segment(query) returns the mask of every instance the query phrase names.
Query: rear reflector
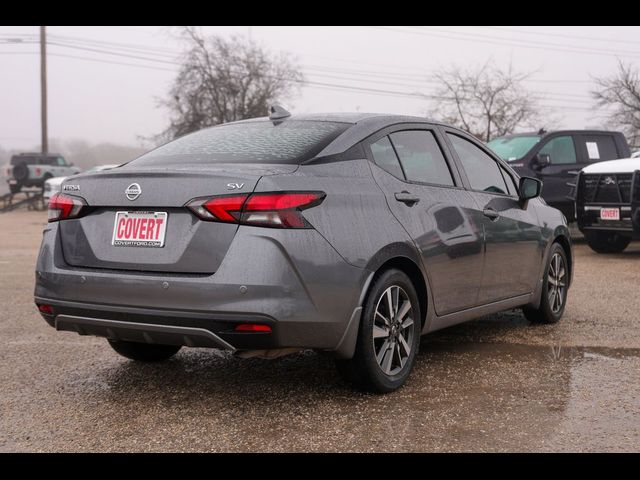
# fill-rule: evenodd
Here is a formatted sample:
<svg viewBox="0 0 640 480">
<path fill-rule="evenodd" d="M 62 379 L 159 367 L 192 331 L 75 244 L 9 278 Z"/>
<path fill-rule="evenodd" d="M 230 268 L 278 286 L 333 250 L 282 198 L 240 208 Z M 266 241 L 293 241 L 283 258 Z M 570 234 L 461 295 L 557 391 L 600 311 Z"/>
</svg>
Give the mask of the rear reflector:
<svg viewBox="0 0 640 480">
<path fill-rule="evenodd" d="M 240 324 L 235 327 L 235 332 L 251 332 L 270 333 L 272 330 L 269 325 L 259 324 Z"/>
<path fill-rule="evenodd" d="M 79 217 L 81 214 L 83 209 L 86 205 L 86 202 L 80 197 L 66 195 L 58 193 L 51 197 L 49 201 L 48 218 L 49 222 L 51 222 Z"/>
<path fill-rule="evenodd" d="M 186 206 L 202 220 L 279 228 L 311 228 L 301 212 L 304 210 L 320 204 L 326 196 L 324 192 L 272 192 L 237 195 L 228 195 L 195 199 L 189 202 Z"/>
<path fill-rule="evenodd" d="M 39 311 L 44 314 L 49 315 L 53 315 L 53 307 L 50 305 L 42 304 L 38 304 L 37 306 Z"/>
</svg>

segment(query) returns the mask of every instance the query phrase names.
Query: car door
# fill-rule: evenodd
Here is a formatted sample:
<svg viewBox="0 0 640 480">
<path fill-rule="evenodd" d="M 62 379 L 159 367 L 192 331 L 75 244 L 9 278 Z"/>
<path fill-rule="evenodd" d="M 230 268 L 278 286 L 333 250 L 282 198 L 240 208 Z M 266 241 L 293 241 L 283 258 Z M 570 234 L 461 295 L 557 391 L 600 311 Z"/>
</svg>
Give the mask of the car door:
<svg viewBox="0 0 640 480">
<path fill-rule="evenodd" d="M 530 201 L 523 205 L 519 200 L 514 173 L 507 168 L 485 148 L 472 138 L 458 131 L 446 129 L 446 136 L 459 164 L 462 176 L 476 201 L 478 212 L 482 219 L 485 249 L 483 275 L 478 300 L 481 305 L 530 293 L 536 288 L 543 251 L 542 232 L 535 209 Z"/>
<path fill-rule="evenodd" d="M 483 244 L 481 219 L 477 217 L 477 213 L 472 195 L 464 189 L 456 169 L 446 158 L 442 148 L 442 138 L 437 131 L 419 124 L 414 127 L 406 126 L 388 129 L 371 138 L 366 147 L 371 160 L 374 179 L 384 192 L 391 211 L 411 237 L 420 253 L 428 278 L 437 315 L 442 315 L 462 310 L 476 305 L 482 276 Z"/>
<path fill-rule="evenodd" d="M 549 155 L 550 164 L 535 171 L 537 178 L 543 181 L 542 196 L 549 204 L 561 210 L 569 218 L 573 218 L 573 203 L 570 184 L 574 183 L 577 173 L 588 164 L 578 148 L 576 136 L 568 134 L 561 134 L 544 140 L 539 147 L 537 155 Z"/>
</svg>

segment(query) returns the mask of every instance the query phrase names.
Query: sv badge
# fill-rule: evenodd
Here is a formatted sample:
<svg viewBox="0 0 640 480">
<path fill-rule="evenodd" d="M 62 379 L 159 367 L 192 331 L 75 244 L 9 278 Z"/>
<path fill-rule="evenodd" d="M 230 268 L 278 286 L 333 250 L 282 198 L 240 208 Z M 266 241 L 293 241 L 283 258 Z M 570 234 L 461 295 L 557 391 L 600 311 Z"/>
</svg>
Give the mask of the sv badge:
<svg viewBox="0 0 640 480">
<path fill-rule="evenodd" d="M 230 190 L 242 189 L 244 185 L 244 183 L 228 183 L 226 187 Z"/>
</svg>

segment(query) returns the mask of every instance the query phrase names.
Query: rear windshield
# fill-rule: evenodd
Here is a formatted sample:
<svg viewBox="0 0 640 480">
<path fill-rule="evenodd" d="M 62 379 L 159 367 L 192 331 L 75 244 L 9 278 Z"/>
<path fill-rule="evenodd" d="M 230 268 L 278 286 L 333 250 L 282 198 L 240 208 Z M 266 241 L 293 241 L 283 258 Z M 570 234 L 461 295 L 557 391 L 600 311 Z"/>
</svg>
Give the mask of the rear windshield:
<svg viewBox="0 0 640 480">
<path fill-rule="evenodd" d="M 131 165 L 148 166 L 165 165 L 179 163 L 202 164 L 233 163 L 288 164 L 296 164 L 312 158 L 351 125 L 346 123 L 311 121 L 298 121 L 293 120 L 277 123 L 263 121 L 223 125 L 202 130 L 185 136 L 164 145 L 130 162 Z"/>
<path fill-rule="evenodd" d="M 513 161 L 521 159 L 528 153 L 530 149 L 540 141 L 540 136 L 517 136 L 513 137 L 501 137 L 490 141 L 487 145 L 502 159 L 508 161 Z"/>
</svg>

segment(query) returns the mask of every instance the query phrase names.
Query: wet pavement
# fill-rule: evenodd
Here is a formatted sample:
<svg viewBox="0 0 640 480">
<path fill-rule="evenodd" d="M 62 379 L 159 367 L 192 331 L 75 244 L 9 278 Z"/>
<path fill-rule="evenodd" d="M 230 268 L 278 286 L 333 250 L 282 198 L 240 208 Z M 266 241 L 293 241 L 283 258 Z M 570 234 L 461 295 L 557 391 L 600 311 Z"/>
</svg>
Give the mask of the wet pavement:
<svg viewBox="0 0 640 480">
<path fill-rule="evenodd" d="M 44 217 L 42 212 L 16 212 L 0 216 L 0 293 L 3 307 L 0 313 L 0 412 L 0 451 L 498 451 L 640 451 L 640 335 L 638 331 L 640 304 L 640 244 L 634 243 L 622 255 L 598 256 L 582 244 L 576 245 L 576 272 L 565 316 L 558 326 L 531 326 L 519 312 L 504 312 L 424 337 L 417 363 L 406 387 L 387 396 L 356 393 L 336 375 L 331 358 L 310 351 L 276 360 L 242 360 L 214 350 L 184 349 L 167 363 L 148 365 L 135 364 L 116 355 L 103 340 L 53 331 L 37 314 L 32 300 L 33 268 Z"/>
</svg>

